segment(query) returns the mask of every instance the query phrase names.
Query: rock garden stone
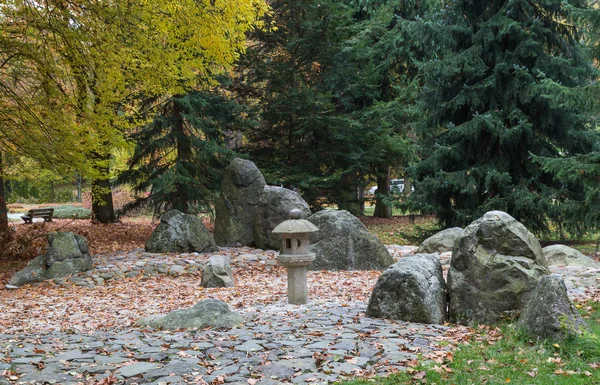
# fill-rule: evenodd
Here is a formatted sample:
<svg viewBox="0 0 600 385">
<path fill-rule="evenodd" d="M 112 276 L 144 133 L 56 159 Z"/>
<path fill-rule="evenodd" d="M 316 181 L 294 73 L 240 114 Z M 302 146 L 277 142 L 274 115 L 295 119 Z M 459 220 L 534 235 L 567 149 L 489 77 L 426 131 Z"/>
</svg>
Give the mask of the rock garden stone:
<svg viewBox="0 0 600 385">
<path fill-rule="evenodd" d="M 177 210 L 172 210 L 162 215 L 159 224 L 146 242 L 145 247 L 145 251 L 153 253 L 184 252 L 195 252 L 204 253 L 218 250 L 213 237 L 204 225 L 201 219 L 194 215 L 185 214 Z"/>
<path fill-rule="evenodd" d="M 263 176 L 253 162 L 237 158 L 230 163 L 226 170 L 219 197 L 215 204 L 215 225 L 214 234 L 216 243 L 220 246 L 248 246 L 254 244 L 254 228 L 256 209 L 260 201 L 266 184 Z"/>
<path fill-rule="evenodd" d="M 204 267 L 202 277 L 201 285 L 206 288 L 223 287 L 230 287 L 234 285 L 233 274 L 230 265 L 229 257 L 219 255 L 217 256 L 211 256 L 208 262 Z"/>
<path fill-rule="evenodd" d="M 87 271 L 93 269 L 93 262 L 89 252 L 88 244 L 85 238 L 77 234 L 70 232 L 56 232 L 48 235 L 49 246 L 45 254 L 39 256 L 30 261 L 24 269 L 16 273 L 9 282 L 9 285 L 16 286 L 20 286 L 27 283 L 40 282 L 49 279 L 64 277 L 77 273 Z"/>
<path fill-rule="evenodd" d="M 537 284 L 542 277 L 549 274 L 539 241 L 524 226 L 509 215 L 500 211 L 490 211 L 467 227 L 456 241 L 448 274 L 449 302 L 449 315 L 451 321 L 466 324 L 477 323 L 494 324 L 504 318 L 514 318 L 524 308 Z"/>
<path fill-rule="evenodd" d="M 302 214 L 300 218 L 305 219 L 312 215 L 309 206 L 299 194 L 291 190 L 282 187 L 270 186 L 266 186 L 256 210 L 254 229 L 254 238 L 256 246 L 265 249 L 279 249 L 281 246 L 282 238 L 280 234 L 272 234 L 271 231 L 280 223 L 288 219 L 289 213 L 292 209 L 300 209 Z"/>
<path fill-rule="evenodd" d="M 554 274 L 543 277 L 540 281 L 519 319 L 518 326 L 533 335 L 541 339 L 562 340 L 570 336 L 580 334 L 584 332 L 591 332 L 590 328 L 581 317 L 578 311 L 568 296 L 566 287 L 562 278 L 559 275 Z"/>
<path fill-rule="evenodd" d="M 463 229 L 459 227 L 455 227 L 446 229 L 437 233 L 423 241 L 417 250 L 417 253 L 440 253 L 445 252 L 452 251 L 454 244 L 455 240 L 463 233 Z"/>
<path fill-rule="evenodd" d="M 382 318 L 429 324 L 442 324 L 446 321 L 447 292 L 440 261 L 435 255 L 427 254 L 419 254 L 403 258 L 385 270 L 378 280 L 373 291 L 365 314 L 370 317 Z"/>
<path fill-rule="evenodd" d="M 311 215 L 308 220 L 318 227 L 320 231 L 310 234 L 310 252 L 316 254 L 316 258 L 308 268 L 312 270 L 383 270 L 395 262 L 385 247 L 378 238 L 368 232 L 365 226 L 356 217 L 344 210 L 324 210 Z"/>
<path fill-rule="evenodd" d="M 229 306 L 224 302 L 216 299 L 207 299 L 199 302 L 191 308 L 185 309 L 181 309 L 165 315 L 156 315 L 143 318 L 137 321 L 137 326 L 150 326 L 157 329 L 168 330 L 199 328 L 203 328 L 208 326 L 216 328 L 231 328 L 243 324 L 244 320 L 237 312 L 233 312 L 229 310 Z"/>
<path fill-rule="evenodd" d="M 548 265 L 557 266 L 578 266 L 591 267 L 600 266 L 596 262 L 589 257 L 574 249 L 564 245 L 551 245 L 542 249 L 543 253 Z"/>
</svg>

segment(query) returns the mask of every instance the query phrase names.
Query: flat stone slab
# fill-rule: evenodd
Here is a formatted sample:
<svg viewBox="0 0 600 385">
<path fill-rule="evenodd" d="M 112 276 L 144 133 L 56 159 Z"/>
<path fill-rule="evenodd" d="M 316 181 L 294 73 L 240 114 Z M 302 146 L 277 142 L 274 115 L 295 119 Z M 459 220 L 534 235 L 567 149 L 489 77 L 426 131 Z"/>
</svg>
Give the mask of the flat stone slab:
<svg viewBox="0 0 600 385">
<path fill-rule="evenodd" d="M 122 367 L 115 372 L 116 376 L 121 376 L 125 378 L 128 378 L 140 375 L 146 373 L 150 371 L 158 368 L 159 367 L 155 364 L 144 362 L 138 362 L 131 365 L 126 366 Z"/>
</svg>

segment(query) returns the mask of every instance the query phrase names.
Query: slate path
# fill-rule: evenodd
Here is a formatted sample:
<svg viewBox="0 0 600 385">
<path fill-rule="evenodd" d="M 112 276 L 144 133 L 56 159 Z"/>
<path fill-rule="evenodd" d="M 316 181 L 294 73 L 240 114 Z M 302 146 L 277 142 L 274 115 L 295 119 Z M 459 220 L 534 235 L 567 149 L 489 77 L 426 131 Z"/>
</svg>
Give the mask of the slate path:
<svg viewBox="0 0 600 385">
<path fill-rule="evenodd" d="M 247 384 L 254 378 L 258 384 L 295 383 L 328 383 L 357 375 L 388 375 L 415 361 L 418 353 L 433 358 L 443 357 L 452 345 L 444 344 L 456 331 L 448 327 L 392 322 L 364 317 L 365 303 L 343 304 L 311 302 L 306 306 L 273 305 L 244 314 L 247 321 L 243 327 L 219 331 L 161 332 L 133 329 L 112 333 L 68 334 L 62 333 L 34 336 L 20 336 L 0 334 L 0 370 L 7 370 L 4 377 L 12 383 L 59 383 L 63 384 L 94 383 L 112 375 L 121 384 L 155 384 L 216 383 Z"/>
<path fill-rule="evenodd" d="M 105 331 L 78 331 L 43 333 L 9 333 L 0 329 L 0 385 L 28 383 L 37 384 L 214 384 L 268 384 L 289 383 L 324 384 L 355 376 L 385 376 L 424 360 L 441 361 L 461 341 L 469 336 L 468 328 L 415 324 L 368 318 L 364 316 L 366 302 L 312 300 L 305 306 L 295 306 L 280 302 L 264 306 L 238 309 L 246 321 L 242 327 L 226 330 L 204 330 L 181 332 L 165 332 L 129 327 Z M 165 275 L 174 278 L 196 274 L 208 256 L 193 254 L 168 257 L 138 252 L 95 256 L 96 269 L 57 283 L 67 287 L 74 284 L 91 288 L 128 277 Z M 576 297 L 599 285 L 600 271 L 587 268 L 557 268 L 564 274 L 571 296 Z M 231 255 L 236 268 L 259 264 L 266 269 L 275 265 L 275 252 L 257 252 L 247 249 L 222 248 L 221 252 Z M 389 249 L 396 258 L 411 254 L 414 248 L 391 245 Z M 447 268 L 450 255 L 442 254 L 441 258 Z"/>
</svg>

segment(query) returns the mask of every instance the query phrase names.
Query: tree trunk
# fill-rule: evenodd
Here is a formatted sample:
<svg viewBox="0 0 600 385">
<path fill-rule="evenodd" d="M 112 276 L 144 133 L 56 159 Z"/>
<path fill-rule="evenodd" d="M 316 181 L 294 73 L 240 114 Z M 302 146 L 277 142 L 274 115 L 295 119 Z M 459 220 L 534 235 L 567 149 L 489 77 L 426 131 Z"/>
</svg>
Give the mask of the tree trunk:
<svg viewBox="0 0 600 385">
<path fill-rule="evenodd" d="M 383 218 L 392 218 L 392 208 L 384 204 L 383 199 L 390 195 L 390 175 L 391 171 L 390 167 L 386 167 L 385 172 L 381 174 L 377 177 L 378 191 L 376 200 L 376 204 L 373 216 Z"/>
<path fill-rule="evenodd" d="M 55 185 L 54 181 L 52 181 L 50 182 L 51 196 L 51 200 L 54 204 L 56 201 L 55 189 Z"/>
<path fill-rule="evenodd" d="M 404 195 L 407 196 L 411 195 L 412 191 L 412 179 L 406 176 L 405 175 L 404 182 Z"/>
<path fill-rule="evenodd" d="M 109 165 L 109 155 L 100 156 L 99 157 L 99 163 L 96 167 L 100 177 L 95 178 L 92 182 L 92 221 L 102 223 L 112 223 L 117 221 L 114 209 L 112 197 L 112 192 L 109 179 L 110 172 Z"/>
<path fill-rule="evenodd" d="M 361 217 L 363 214 L 364 216 L 365 208 L 365 186 L 359 186 L 358 188 L 359 208 Z"/>
<path fill-rule="evenodd" d="M 82 202 L 82 180 L 81 173 L 80 175 L 79 172 L 76 175 L 77 190 L 76 197 L 76 201 L 78 202 Z"/>
<path fill-rule="evenodd" d="M 351 175 L 346 175 L 342 177 L 341 182 L 340 190 L 338 194 L 338 208 L 341 210 L 345 210 L 349 212 L 355 216 L 361 216 L 360 207 L 358 196 L 358 192 L 357 187 L 354 183 Z"/>
<path fill-rule="evenodd" d="M 7 208 L 5 188 L 3 174 L 3 161 L 2 154 L 0 151 L 0 239 L 5 240 L 9 238 L 10 234 L 8 223 L 8 210 Z"/>
</svg>

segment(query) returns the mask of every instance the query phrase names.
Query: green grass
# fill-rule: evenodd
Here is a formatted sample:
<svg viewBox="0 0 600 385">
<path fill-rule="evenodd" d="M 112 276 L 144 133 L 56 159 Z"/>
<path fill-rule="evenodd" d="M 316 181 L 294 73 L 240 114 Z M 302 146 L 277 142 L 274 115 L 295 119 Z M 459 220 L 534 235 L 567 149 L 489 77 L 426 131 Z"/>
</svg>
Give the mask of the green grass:
<svg viewBox="0 0 600 385">
<path fill-rule="evenodd" d="M 370 206 L 366 205 L 365 207 L 364 214 L 366 216 L 373 216 L 375 210 L 375 206 L 374 205 Z M 392 215 L 395 216 L 405 215 L 406 213 L 396 208 L 393 208 L 392 211 Z"/>
<path fill-rule="evenodd" d="M 403 217 L 396 217 L 392 220 L 379 220 L 368 218 L 365 224 L 369 231 L 382 241 L 385 244 L 414 245 L 419 245 L 424 239 L 433 234 L 439 229 L 435 218 L 431 217 L 415 217 L 412 223 L 407 215 Z"/>
<path fill-rule="evenodd" d="M 398 384 L 477 385 L 481 384 L 492 385 L 502 384 L 547 385 L 585 385 L 600 384 L 600 303 L 589 302 L 581 307 L 580 311 L 592 328 L 592 334 L 557 343 L 545 341 L 537 343 L 509 324 L 496 328 L 481 328 L 478 336 L 456 350 L 451 362 L 421 365 L 408 369 L 404 372 L 384 378 L 370 379 L 358 379 L 342 383 L 346 385 L 380 384 L 387 385 Z"/>
<path fill-rule="evenodd" d="M 87 209 L 77 206 L 66 205 L 64 206 L 58 206 L 54 207 L 54 212 L 53 217 L 57 219 L 87 219 L 91 218 L 91 210 Z"/>
</svg>

